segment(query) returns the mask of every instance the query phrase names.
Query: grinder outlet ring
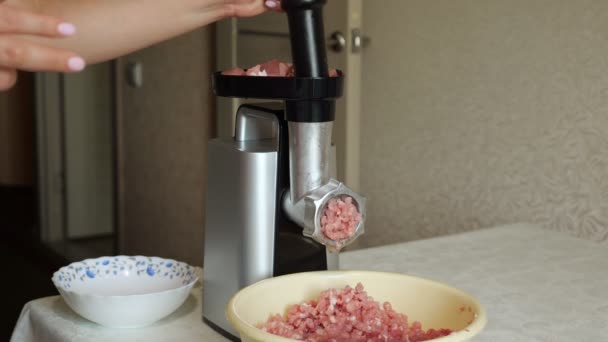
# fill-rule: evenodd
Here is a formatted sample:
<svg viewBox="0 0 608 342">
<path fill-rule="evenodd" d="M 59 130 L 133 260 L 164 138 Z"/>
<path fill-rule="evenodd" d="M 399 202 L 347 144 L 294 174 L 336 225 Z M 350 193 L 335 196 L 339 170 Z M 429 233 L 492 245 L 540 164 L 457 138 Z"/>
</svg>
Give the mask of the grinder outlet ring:
<svg viewBox="0 0 608 342">
<path fill-rule="evenodd" d="M 303 199 L 306 203 L 305 224 L 303 234 L 326 246 L 331 250 L 339 250 L 355 241 L 358 237 L 364 233 L 364 226 L 366 211 L 366 199 L 352 190 L 342 183 L 336 180 L 332 179 L 325 185 L 317 189 Z M 361 217 L 352 235 L 345 239 L 336 241 L 329 238 L 323 233 L 321 221 L 326 207 L 331 199 L 341 197 L 351 197 Z"/>
<path fill-rule="evenodd" d="M 363 219 L 363 215 L 361 215 L 361 211 L 359 202 L 353 197 L 349 194 L 341 194 L 337 193 L 331 196 L 326 197 L 326 198 L 319 206 L 320 210 L 316 214 L 316 224 L 322 227 L 323 218 L 328 207 L 332 199 L 339 199 L 343 201 L 347 198 L 351 198 L 353 203 L 356 208 L 357 212 L 361 217 L 361 218 L 357 224 L 353 233 L 357 231 L 358 226 Z M 342 241 L 347 240 L 350 236 L 348 238 L 337 240 L 329 238 L 326 234 L 322 232 L 322 233 L 328 240 L 333 241 Z"/>
</svg>

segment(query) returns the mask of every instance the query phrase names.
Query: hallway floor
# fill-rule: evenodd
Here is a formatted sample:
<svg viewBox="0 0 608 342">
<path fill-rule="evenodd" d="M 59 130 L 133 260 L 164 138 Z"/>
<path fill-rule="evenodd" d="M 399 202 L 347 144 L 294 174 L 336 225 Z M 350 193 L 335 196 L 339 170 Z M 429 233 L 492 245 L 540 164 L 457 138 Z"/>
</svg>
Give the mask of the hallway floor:
<svg viewBox="0 0 608 342">
<path fill-rule="evenodd" d="M 2 287 L 4 289 L 3 302 L 1 313 L 3 323 L 0 327 L 0 341 L 8 341 L 22 308 L 28 301 L 42 297 L 55 295 L 58 294 L 51 281 L 52 274 L 56 269 L 54 263 L 31 250 L 9 239 L 3 239 L 0 243 L 0 257 L 3 261 L 3 275 L 2 279 L 4 283 Z"/>
<path fill-rule="evenodd" d="M 4 290 L 2 309 L 0 311 L 3 324 L 0 325 L 0 341 L 8 341 L 14 328 L 22 308 L 28 301 L 42 297 L 58 295 L 57 291 L 51 281 L 51 277 L 61 261 L 56 260 L 52 261 L 53 257 L 45 257 L 39 248 L 32 248 L 32 246 L 26 246 L 11 239 L 3 239 L 0 243 L 0 257 L 3 261 L 3 275 L 2 279 L 5 283 L 2 287 Z"/>
<path fill-rule="evenodd" d="M 3 234 L 0 240 L 1 280 L 3 290 L 0 311 L 0 341 L 8 341 L 11 335 L 22 308 L 28 301 L 42 297 L 56 295 L 58 294 L 51 281 L 52 273 L 65 263 L 64 259 L 41 245 L 37 240 L 31 237 L 36 235 L 36 216 L 35 195 L 31 189 L 21 188 L 8 188 L 0 186 L 0 230 Z"/>
</svg>

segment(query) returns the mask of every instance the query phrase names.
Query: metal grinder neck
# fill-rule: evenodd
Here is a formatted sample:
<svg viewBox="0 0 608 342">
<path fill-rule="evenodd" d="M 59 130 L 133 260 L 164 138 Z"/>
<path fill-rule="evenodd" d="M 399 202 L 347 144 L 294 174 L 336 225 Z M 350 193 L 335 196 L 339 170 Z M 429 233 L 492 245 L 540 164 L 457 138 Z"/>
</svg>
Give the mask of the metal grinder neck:
<svg viewBox="0 0 608 342">
<path fill-rule="evenodd" d="M 294 204 L 308 193 L 328 182 L 330 178 L 330 159 L 332 127 L 335 116 L 335 99 L 302 99 L 297 101 L 286 101 L 286 116 L 289 123 L 290 172 L 291 200 Z M 296 77 L 309 77 L 320 78 L 329 77 L 323 18 L 323 8 L 327 0 L 282 0 L 282 6 L 288 17 L 293 62 Z"/>
</svg>

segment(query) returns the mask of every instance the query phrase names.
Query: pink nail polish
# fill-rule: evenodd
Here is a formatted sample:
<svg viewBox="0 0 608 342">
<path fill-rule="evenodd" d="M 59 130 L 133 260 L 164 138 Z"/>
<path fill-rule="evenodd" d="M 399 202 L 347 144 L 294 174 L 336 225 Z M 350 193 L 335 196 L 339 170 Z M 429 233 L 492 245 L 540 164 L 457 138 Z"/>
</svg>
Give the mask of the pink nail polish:
<svg viewBox="0 0 608 342">
<path fill-rule="evenodd" d="M 269 1 L 265 1 L 265 3 L 266 7 L 270 8 L 274 8 L 273 9 L 277 7 L 277 2 L 272 0 L 267 0 Z"/>
<path fill-rule="evenodd" d="M 71 71 L 82 71 L 85 67 L 86 64 L 84 60 L 80 57 L 71 57 L 68 61 L 68 66 Z"/>
<path fill-rule="evenodd" d="M 70 23 L 62 23 L 58 25 L 57 30 L 61 35 L 66 36 L 70 36 L 75 34 L 76 33 L 76 29 L 74 25 Z"/>
</svg>

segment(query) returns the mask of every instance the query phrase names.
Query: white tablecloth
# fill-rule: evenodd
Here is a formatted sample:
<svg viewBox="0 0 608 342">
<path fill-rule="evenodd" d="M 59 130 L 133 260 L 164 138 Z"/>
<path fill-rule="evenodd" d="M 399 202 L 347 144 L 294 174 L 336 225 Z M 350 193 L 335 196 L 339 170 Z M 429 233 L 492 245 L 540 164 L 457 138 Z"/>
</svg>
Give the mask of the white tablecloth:
<svg viewBox="0 0 608 342">
<path fill-rule="evenodd" d="M 575 342 L 608 341 L 608 248 L 595 243 L 523 224 L 502 227 L 425 240 L 344 253 L 341 257 L 341 268 L 378 270 L 405 273 L 438 280 L 463 289 L 479 299 L 487 310 L 489 321 L 486 328 L 476 340 L 482 342 Z M 198 284 L 185 304 L 171 316 L 149 327 L 138 329 L 108 329 L 82 319 L 70 310 L 60 297 L 47 297 L 30 302 L 25 305 L 13 334 L 11 342 L 46 341 L 50 342 L 83 341 L 226 341 L 202 322 L 201 284 Z"/>
</svg>

